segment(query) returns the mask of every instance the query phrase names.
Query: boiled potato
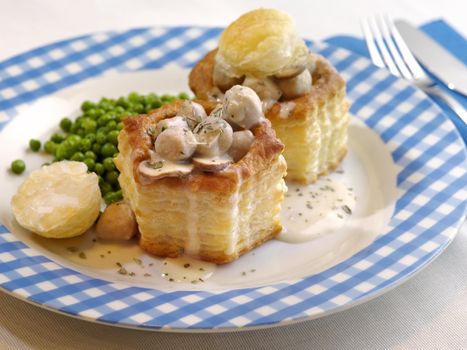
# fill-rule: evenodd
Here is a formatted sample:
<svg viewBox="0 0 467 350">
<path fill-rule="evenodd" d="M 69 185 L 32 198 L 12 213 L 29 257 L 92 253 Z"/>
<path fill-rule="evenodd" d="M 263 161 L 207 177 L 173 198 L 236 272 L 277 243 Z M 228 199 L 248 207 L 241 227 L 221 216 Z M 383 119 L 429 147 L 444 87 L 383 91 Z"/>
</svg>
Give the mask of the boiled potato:
<svg viewBox="0 0 467 350">
<path fill-rule="evenodd" d="M 13 213 L 21 226 L 39 235 L 49 238 L 68 238 L 82 234 L 92 226 L 98 217 L 101 203 L 101 195 L 96 174 L 87 172 L 87 167 L 83 162 L 67 161 L 60 161 L 32 172 L 19 188 L 17 193 L 13 197 L 11 203 Z"/>
</svg>

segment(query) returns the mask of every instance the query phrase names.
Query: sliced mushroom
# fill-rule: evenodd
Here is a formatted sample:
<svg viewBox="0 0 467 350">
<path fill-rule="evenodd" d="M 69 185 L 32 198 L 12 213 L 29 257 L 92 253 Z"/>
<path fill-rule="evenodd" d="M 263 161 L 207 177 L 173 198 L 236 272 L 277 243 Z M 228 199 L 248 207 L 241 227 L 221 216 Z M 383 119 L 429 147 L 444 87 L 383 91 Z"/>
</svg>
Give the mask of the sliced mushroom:
<svg viewBox="0 0 467 350">
<path fill-rule="evenodd" d="M 180 163 L 163 160 L 154 161 L 146 160 L 141 162 L 138 168 L 139 172 L 144 176 L 150 178 L 154 180 L 166 177 L 181 177 L 186 175 L 190 173 L 193 169 L 193 164 Z"/>
<path fill-rule="evenodd" d="M 249 151 L 254 140 L 254 134 L 249 130 L 238 131 L 233 133 L 233 141 L 231 146 L 229 150 L 228 149 L 228 154 L 233 158 L 234 162 L 237 162 L 245 156 Z"/>
<path fill-rule="evenodd" d="M 138 229 L 135 217 L 129 205 L 122 201 L 122 202 L 113 203 L 108 206 L 107 207 L 99 218 L 96 227 L 96 233 L 97 237 L 102 239 L 123 240 L 129 240 L 136 234 Z"/>
<path fill-rule="evenodd" d="M 279 87 L 272 78 L 268 78 L 260 79 L 252 77 L 247 77 L 244 81 L 242 85 L 250 88 L 254 90 L 259 97 L 261 101 L 266 102 L 270 106 L 280 99 L 282 92 Z"/>
<path fill-rule="evenodd" d="M 278 79 L 291 78 L 292 78 L 300 74 L 306 68 L 306 64 L 302 64 L 287 68 L 278 73 L 273 76 Z"/>
<path fill-rule="evenodd" d="M 204 109 L 200 104 L 190 101 L 185 101 L 182 105 L 178 111 L 176 115 L 184 117 L 189 127 L 193 130 L 197 124 L 207 117 L 207 115 Z"/>
<path fill-rule="evenodd" d="M 283 96 L 287 99 L 291 99 L 299 97 L 304 95 L 310 92 L 312 87 L 312 77 L 310 71 L 307 69 L 301 73 L 293 78 L 285 79 L 279 79 L 278 82 L 279 86 L 283 92 Z"/>
<path fill-rule="evenodd" d="M 224 92 L 229 89 L 233 86 L 242 83 L 244 77 L 236 77 L 231 74 L 220 64 L 216 63 L 214 64 L 213 75 L 213 81 L 214 85 L 218 87 L 222 92 Z"/>
<path fill-rule="evenodd" d="M 196 149 L 197 141 L 191 130 L 186 126 L 182 127 L 177 125 L 170 127 L 159 134 L 154 144 L 156 154 L 160 157 L 167 160 L 176 161 L 186 160 L 192 156 Z"/>
<path fill-rule="evenodd" d="M 194 167 L 197 169 L 208 172 L 217 172 L 222 170 L 229 166 L 234 161 L 229 156 L 225 156 L 209 158 L 195 157 L 192 159 Z"/>
<path fill-rule="evenodd" d="M 210 115 L 200 123 L 198 125 L 193 131 L 196 137 L 197 142 L 197 146 L 195 154 L 196 156 L 207 157 L 214 157 L 222 155 L 230 148 L 232 141 L 232 137 L 233 131 L 231 126 L 223 119 L 215 115 Z"/>
<path fill-rule="evenodd" d="M 187 120 L 184 117 L 180 116 L 175 116 L 175 117 L 164 119 L 158 122 L 155 129 L 154 133 L 154 137 L 158 137 L 161 133 L 168 129 L 172 127 L 183 127 L 188 128 Z"/>
<path fill-rule="evenodd" d="M 249 129 L 264 120 L 264 114 L 263 114 L 261 101 L 255 91 L 248 87 L 244 86 L 236 85 L 226 92 L 223 101 L 223 118 L 230 122 L 235 124 L 245 129 Z"/>
</svg>

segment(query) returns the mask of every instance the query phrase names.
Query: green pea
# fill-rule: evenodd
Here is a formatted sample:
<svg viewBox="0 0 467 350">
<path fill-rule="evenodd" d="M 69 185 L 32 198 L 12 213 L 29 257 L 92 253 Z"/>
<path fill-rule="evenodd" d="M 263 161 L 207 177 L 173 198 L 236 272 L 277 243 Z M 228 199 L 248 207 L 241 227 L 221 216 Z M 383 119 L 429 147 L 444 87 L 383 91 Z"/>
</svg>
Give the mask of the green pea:
<svg viewBox="0 0 467 350">
<path fill-rule="evenodd" d="M 90 109 L 95 107 L 95 104 L 89 101 L 84 101 L 81 106 L 81 110 L 84 111 L 86 111 Z"/>
<path fill-rule="evenodd" d="M 80 146 L 78 146 L 80 150 L 85 152 L 90 150 L 92 148 L 92 144 L 90 140 L 85 138 L 81 140 L 80 139 L 79 145 Z"/>
<path fill-rule="evenodd" d="M 97 175 L 98 179 L 98 183 L 100 187 L 104 182 L 105 184 L 105 181 L 101 175 Z"/>
<path fill-rule="evenodd" d="M 96 154 L 100 154 L 101 146 L 102 145 L 98 143 L 94 143 L 92 146 L 92 151 Z"/>
<path fill-rule="evenodd" d="M 97 119 L 97 122 L 98 126 L 105 126 L 111 119 L 112 121 L 112 116 L 108 114 L 105 114 L 101 116 Z"/>
<path fill-rule="evenodd" d="M 110 171 L 114 171 L 116 168 L 113 159 L 114 158 L 108 157 L 102 161 L 103 167 L 104 165 L 105 170 Z"/>
<path fill-rule="evenodd" d="M 31 139 L 29 142 L 29 146 L 32 151 L 36 152 L 40 150 L 41 146 L 41 142 L 39 140 L 35 139 Z"/>
<path fill-rule="evenodd" d="M 95 119 L 98 115 L 98 109 L 94 108 L 92 108 L 90 109 L 85 112 L 86 113 L 84 114 L 90 118 Z"/>
<path fill-rule="evenodd" d="M 95 131 L 97 127 L 97 123 L 94 119 L 88 118 L 84 118 L 82 122 L 81 121 L 81 126 L 85 131 L 87 134 Z"/>
<path fill-rule="evenodd" d="M 180 99 L 187 100 L 189 99 L 189 95 L 185 92 L 181 92 L 180 94 L 179 92 L 178 98 Z"/>
<path fill-rule="evenodd" d="M 75 152 L 75 150 L 66 142 L 64 142 L 59 145 L 58 146 L 55 153 L 55 157 L 59 160 L 70 159 L 71 157 Z"/>
<path fill-rule="evenodd" d="M 92 144 L 96 142 L 96 134 L 94 133 L 89 133 L 84 137 L 89 140 L 90 140 Z"/>
<path fill-rule="evenodd" d="M 111 157 L 116 153 L 118 152 L 116 146 L 111 143 L 106 143 L 102 146 L 100 154 L 104 157 Z"/>
<path fill-rule="evenodd" d="M 73 123 L 70 128 L 69 132 L 72 133 L 72 134 L 77 132 L 77 131 L 80 127 L 81 126 L 77 123 Z"/>
<path fill-rule="evenodd" d="M 81 137 L 77 135 L 69 135 L 66 139 L 67 142 L 76 143 L 76 144 L 80 142 L 81 141 Z"/>
<path fill-rule="evenodd" d="M 117 130 L 113 130 L 109 132 L 107 136 L 107 142 L 111 143 L 115 145 L 119 144 L 118 143 L 118 139 L 119 131 Z"/>
<path fill-rule="evenodd" d="M 118 179 L 119 173 L 116 171 L 110 171 L 109 173 L 108 171 L 105 177 L 105 180 L 112 185 L 114 185 L 118 183 Z"/>
<path fill-rule="evenodd" d="M 128 96 L 128 100 L 131 102 L 138 102 L 140 97 L 140 95 L 136 92 L 131 92 Z"/>
<path fill-rule="evenodd" d="M 87 165 L 88 171 L 93 171 L 95 166 L 95 162 L 94 159 L 90 158 L 86 158 L 82 161 Z"/>
<path fill-rule="evenodd" d="M 143 104 L 139 103 L 137 103 L 136 105 L 135 103 L 134 110 L 138 113 L 145 113 L 146 110 Z"/>
<path fill-rule="evenodd" d="M 65 140 L 65 136 L 62 135 L 57 133 L 55 133 L 51 136 L 51 140 L 54 142 L 59 144 L 60 143 L 64 141 Z"/>
<path fill-rule="evenodd" d="M 106 141 L 106 137 L 107 139 L 106 133 L 102 132 L 98 132 L 96 135 L 96 143 L 100 144 L 104 144 Z"/>
<path fill-rule="evenodd" d="M 118 201 L 122 199 L 123 198 L 122 193 L 121 191 L 117 191 L 113 192 L 109 192 L 104 195 L 104 200 L 107 205 Z"/>
<path fill-rule="evenodd" d="M 110 131 L 115 130 L 117 126 L 117 122 L 114 120 L 109 121 L 106 125 L 106 128 Z"/>
<path fill-rule="evenodd" d="M 11 163 L 11 171 L 16 174 L 21 174 L 25 171 L 26 167 L 25 163 L 23 160 L 19 159 L 15 160 Z"/>
<path fill-rule="evenodd" d="M 112 191 L 112 185 L 106 182 L 103 182 L 99 184 L 101 192 L 104 195 Z"/>
<path fill-rule="evenodd" d="M 161 96 L 161 101 L 167 103 L 172 101 L 176 98 L 175 97 L 167 94 L 165 94 Z"/>
<path fill-rule="evenodd" d="M 65 132 L 69 132 L 72 125 L 72 121 L 69 118 L 65 117 L 61 119 L 60 124 L 59 124 L 61 129 Z"/>
<path fill-rule="evenodd" d="M 71 160 L 76 161 L 83 161 L 85 159 L 85 155 L 81 152 L 77 152 L 75 153 L 71 156 Z"/>
<path fill-rule="evenodd" d="M 93 151 L 89 150 L 84 153 L 85 158 L 90 158 L 94 160 L 98 159 L 97 158 L 97 156 Z"/>
<path fill-rule="evenodd" d="M 124 127 L 124 123 L 123 122 L 119 122 L 117 125 L 117 130 L 122 130 Z"/>
<path fill-rule="evenodd" d="M 55 154 L 56 150 L 58 146 L 57 144 L 52 141 L 48 140 L 50 141 L 46 141 L 44 145 L 44 149 L 47 153 L 51 154 Z"/>
<path fill-rule="evenodd" d="M 94 168 L 94 172 L 99 175 L 103 175 L 103 174 L 105 171 L 103 164 L 99 163 L 96 163 Z"/>
</svg>

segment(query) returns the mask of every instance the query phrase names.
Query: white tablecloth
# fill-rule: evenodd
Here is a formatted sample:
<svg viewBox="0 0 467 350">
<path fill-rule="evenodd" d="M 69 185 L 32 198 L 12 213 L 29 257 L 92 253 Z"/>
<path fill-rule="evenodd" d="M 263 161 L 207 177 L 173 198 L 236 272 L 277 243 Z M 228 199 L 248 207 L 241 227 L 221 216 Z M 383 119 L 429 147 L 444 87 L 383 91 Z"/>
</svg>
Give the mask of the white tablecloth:
<svg viewBox="0 0 467 350">
<path fill-rule="evenodd" d="M 43 310 L 0 292 L 0 349 L 178 349 L 185 347 L 194 349 L 355 349 L 467 349 L 467 225 L 465 224 L 451 246 L 431 265 L 405 284 L 372 301 L 349 310 L 320 319 L 282 327 L 233 333 L 213 334 L 190 334 L 160 333 L 123 329 L 90 323 Z M 0 0 L 0 60 L 49 42 L 95 31 L 156 25 L 194 24 L 224 26 L 246 11 L 260 6 L 279 8 L 291 14 L 296 20 L 300 33 L 307 38 L 320 39 L 340 33 L 360 35 L 358 18 L 379 13 L 388 13 L 395 17 L 404 17 L 416 25 L 441 16 L 465 36 L 467 32 L 467 3 L 459 0 L 446 1 L 360 0 L 348 1 L 328 0 L 317 2 L 293 1 L 206 1 L 94 0 L 67 1 L 47 0 Z"/>
</svg>

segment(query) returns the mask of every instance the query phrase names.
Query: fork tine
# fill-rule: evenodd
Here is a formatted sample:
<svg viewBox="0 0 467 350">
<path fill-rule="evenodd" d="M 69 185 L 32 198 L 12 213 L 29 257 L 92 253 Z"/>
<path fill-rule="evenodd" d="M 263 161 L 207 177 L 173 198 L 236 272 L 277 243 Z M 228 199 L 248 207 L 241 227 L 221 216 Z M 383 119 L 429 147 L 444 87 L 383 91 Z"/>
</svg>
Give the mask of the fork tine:
<svg viewBox="0 0 467 350">
<path fill-rule="evenodd" d="M 386 23 L 388 24 L 389 30 L 403 58 L 413 75 L 414 79 L 425 78 L 426 74 L 416 60 L 395 26 L 391 18 L 386 14 Z"/>
<path fill-rule="evenodd" d="M 387 68 L 392 74 L 396 76 L 400 76 L 400 73 L 395 64 L 393 59 L 389 53 L 386 46 L 385 42 L 384 42 L 381 34 L 381 30 L 376 22 L 374 18 L 370 18 L 369 21 L 370 30 L 371 30 L 375 38 L 377 46 L 382 56 L 384 61 Z"/>
<path fill-rule="evenodd" d="M 369 53 L 372 60 L 375 65 L 381 68 L 385 68 L 385 65 L 383 59 L 378 50 L 375 44 L 374 38 L 369 27 L 369 23 L 366 19 L 362 19 L 360 23 L 361 24 L 361 28 L 364 35 Z"/>
<path fill-rule="evenodd" d="M 403 78 L 410 80 L 414 78 L 411 72 L 407 67 L 406 63 L 405 63 L 396 47 L 394 42 L 390 34 L 389 27 L 390 23 L 388 23 L 389 20 L 381 15 L 378 16 L 379 28 L 381 29 L 382 35 L 387 46 L 393 59 Z"/>
</svg>

